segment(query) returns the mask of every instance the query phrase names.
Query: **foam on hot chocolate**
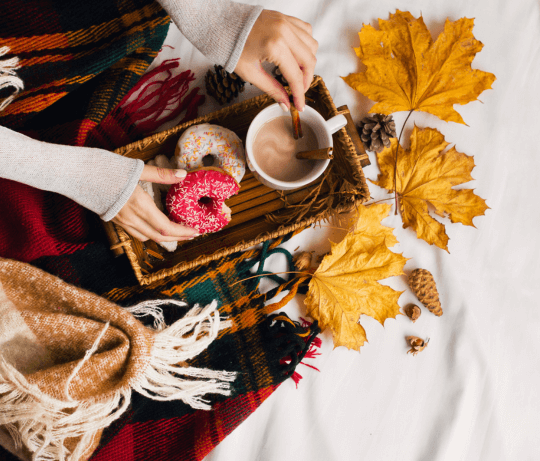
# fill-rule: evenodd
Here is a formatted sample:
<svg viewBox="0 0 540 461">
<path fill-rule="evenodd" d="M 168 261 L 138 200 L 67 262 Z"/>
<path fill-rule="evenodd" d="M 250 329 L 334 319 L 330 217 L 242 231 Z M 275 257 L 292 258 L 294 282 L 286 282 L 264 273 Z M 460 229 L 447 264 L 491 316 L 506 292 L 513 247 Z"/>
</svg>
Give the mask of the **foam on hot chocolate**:
<svg viewBox="0 0 540 461">
<path fill-rule="evenodd" d="M 291 116 L 281 116 L 268 121 L 261 126 L 255 136 L 252 149 L 255 160 L 259 167 L 269 176 L 280 181 L 297 181 L 309 174 L 316 164 L 317 160 L 300 160 L 295 157 L 297 152 L 313 150 L 319 147 L 316 135 L 310 126 L 302 121 L 303 138 L 294 140 Z"/>
</svg>

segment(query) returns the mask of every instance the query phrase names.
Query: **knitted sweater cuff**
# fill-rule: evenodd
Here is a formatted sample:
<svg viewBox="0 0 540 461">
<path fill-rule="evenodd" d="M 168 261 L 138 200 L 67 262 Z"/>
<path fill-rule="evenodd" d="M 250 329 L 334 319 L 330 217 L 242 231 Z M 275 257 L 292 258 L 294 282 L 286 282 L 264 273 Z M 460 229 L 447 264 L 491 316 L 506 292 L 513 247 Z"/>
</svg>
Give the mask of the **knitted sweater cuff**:
<svg viewBox="0 0 540 461">
<path fill-rule="evenodd" d="M 22 134 L 0 126 L 0 177 L 23 183 L 39 189 L 58 193 L 70 198 L 84 207 L 93 211 L 106 221 L 111 220 L 126 203 L 136 187 L 144 166 L 143 161 L 124 157 L 103 149 L 52 144 L 32 139 Z"/>
<path fill-rule="evenodd" d="M 249 34 L 263 7 L 239 3 L 228 0 L 159 0 L 160 4 L 167 12 L 185 37 L 204 55 L 213 63 L 221 65 L 229 72 L 234 71 Z"/>
<path fill-rule="evenodd" d="M 263 6 L 255 6 L 246 11 L 246 14 L 242 23 L 242 27 L 238 36 L 237 37 L 231 53 L 228 60 L 224 65 L 224 69 L 228 72 L 232 73 L 236 67 L 250 32 L 254 24 L 263 10 Z"/>
<path fill-rule="evenodd" d="M 120 193 L 115 203 L 104 213 L 100 216 L 103 221 L 109 221 L 114 218 L 127 202 L 133 193 L 135 189 L 138 184 L 139 179 L 142 173 L 144 166 L 144 162 L 141 160 L 136 160 L 137 164 L 132 167 L 132 171 L 128 181 L 125 185 L 124 189 Z"/>
</svg>

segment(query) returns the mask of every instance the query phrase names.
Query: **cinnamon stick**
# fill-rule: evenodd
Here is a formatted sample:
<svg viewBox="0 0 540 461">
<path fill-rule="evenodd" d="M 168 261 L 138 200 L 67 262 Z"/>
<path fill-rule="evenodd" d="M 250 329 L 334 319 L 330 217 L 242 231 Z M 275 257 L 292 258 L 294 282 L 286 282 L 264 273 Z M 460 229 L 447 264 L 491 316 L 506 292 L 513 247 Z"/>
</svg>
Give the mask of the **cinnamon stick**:
<svg viewBox="0 0 540 461">
<path fill-rule="evenodd" d="M 298 139 L 303 137 L 303 134 L 300 120 L 300 116 L 298 111 L 294 104 L 294 103 L 291 99 L 290 106 L 290 110 L 292 119 L 293 129 L 293 135 L 294 139 Z"/>
<path fill-rule="evenodd" d="M 332 153 L 333 147 L 324 148 L 308 151 L 304 151 L 296 153 L 296 158 L 299 159 L 324 160 L 329 159 L 333 159 L 333 155 Z"/>
</svg>

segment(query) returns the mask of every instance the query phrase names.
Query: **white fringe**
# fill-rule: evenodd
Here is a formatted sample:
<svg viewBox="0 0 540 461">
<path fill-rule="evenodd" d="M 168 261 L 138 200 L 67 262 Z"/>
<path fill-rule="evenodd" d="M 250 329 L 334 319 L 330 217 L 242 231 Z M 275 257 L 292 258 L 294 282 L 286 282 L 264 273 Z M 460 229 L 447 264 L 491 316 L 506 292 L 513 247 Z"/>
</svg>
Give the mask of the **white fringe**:
<svg viewBox="0 0 540 461">
<path fill-rule="evenodd" d="M 205 394 L 212 393 L 230 395 L 230 381 L 234 380 L 235 373 L 183 366 L 183 362 L 194 357 L 204 350 L 216 337 L 219 331 L 230 326 L 231 322 L 223 322 L 220 317 L 216 301 L 205 307 L 194 306 L 183 319 L 164 329 L 163 313 L 158 305 L 172 302 L 168 300 L 142 303 L 130 309 L 137 315 L 152 315 L 156 320 L 157 330 L 149 365 L 142 377 L 130 387 L 117 392 L 105 401 L 73 401 L 70 397 L 65 401 L 55 399 L 41 392 L 39 388 L 29 383 L 24 376 L 0 356 L 0 425 L 4 425 L 12 436 L 17 447 L 23 445 L 31 452 L 33 461 L 77 461 L 93 443 L 98 431 L 107 427 L 127 410 L 131 400 L 132 389 L 152 399 L 164 401 L 178 399 L 197 409 L 210 409 L 208 401 L 203 399 Z M 108 323 L 83 359 L 87 360 L 96 349 L 107 328 Z M 64 446 L 67 438 L 81 438 L 72 453 Z M 68 387 L 71 380 L 80 367 L 68 378 Z M 176 301 L 180 305 L 186 304 Z"/>
<path fill-rule="evenodd" d="M 0 397 L 0 425 L 8 425 L 11 435 L 17 428 L 17 436 L 13 438 L 16 446 L 24 445 L 32 454 L 32 461 L 77 461 L 88 448 L 99 430 L 108 426 L 123 413 L 127 410 L 131 399 L 131 388 L 118 392 L 108 400 L 101 402 L 75 401 L 71 402 L 55 399 L 41 392 L 38 387 L 31 384 L 13 367 L 0 356 L 0 382 L 5 393 Z M 65 440 L 72 437 L 82 437 L 72 454 L 65 446 Z"/>
<path fill-rule="evenodd" d="M 14 93 L 5 99 L 0 104 L 0 111 L 4 110 L 15 98 L 20 91 L 24 89 L 24 83 L 17 75 L 15 71 L 19 68 L 19 60 L 16 56 L 12 58 L 0 61 L 0 90 L 9 87 L 13 87 Z M 11 48 L 4 46 L 0 48 L 0 56 L 3 56 L 9 52 Z"/>
<path fill-rule="evenodd" d="M 229 383 L 235 379 L 236 373 L 183 366 L 182 363 L 194 357 L 207 348 L 212 341 L 216 338 L 220 330 L 232 326 L 230 321 L 225 322 L 221 320 L 217 306 L 218 302 L 214 301 L 205 307 L 200 307 L 196 305 L 182 318 L 169 327 L 158 332 L 155 339 L 150 365 L 142 379 L 133 385 L 133 389 L 149 398 L 162 401 L 173 400 L 181 400 L 195 409 L 211 409 L 208 401 L 203 399 L 204 394 L 215 394 L 230 395 L 230 387 Z M 162 325 L 155 313 L 158 305 L 170 303 L 170 300 L 147 302 L 148 314 L 156 317 L 156 323 Z M 136 306 L 138 315 L 145 309 L 141 304 Z M 183 375 L 186 379 L 182 378 L 178 375 Z M 181 305 L 177 300 L 175 303 Z"/>
<path fill-rule="evenodd" d="M 124 308 L 127 311 L 137 318 L 143 317 L 148 315 L 154 318 L 154 329 L 160 331 L 166 327 L 163 312 L 159 306 L 166 304 L 173 304 L 182 307 L 188 306 L 186 302 L 174 300 L 148 300 L 140 303 L 136 305 Z"/>
</svg>

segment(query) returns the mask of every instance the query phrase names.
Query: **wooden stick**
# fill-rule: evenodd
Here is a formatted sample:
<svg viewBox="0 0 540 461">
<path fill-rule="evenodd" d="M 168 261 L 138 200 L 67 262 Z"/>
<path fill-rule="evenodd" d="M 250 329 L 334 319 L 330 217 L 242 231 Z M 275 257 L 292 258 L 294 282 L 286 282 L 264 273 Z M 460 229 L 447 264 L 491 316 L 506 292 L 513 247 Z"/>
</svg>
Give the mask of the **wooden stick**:
<svg viewBox="0 0 540 461">
<path fill-rule="evenodd" d="M 333 155 L 332 153 L 333 147 L 324 148 L 308 151 L 304 151 L 296 153 L 296 158 L 299 159 L 324 160 L 329 159 L 333 159 Z"/>
<path fill-rule="evenodd" d="M 238 213 L 233 213 L 231 221 L 228 226 L 233 227 L 259 217 L 278 211 L 286 206 L 282 198 L 276 198 L 276 199 L 268 201 L 264 203 L 258 203 L 254 200 L 251 204 L 255 206 Z M 287 194 L 287 198 L 290 204 L 294 204 L 300 202 L 309 195 L 313 187 L 308 187 L 303 189 L 291 191 L 291 193 Z"/>
<path fill-rule="evenodd" d="M 260 187 L 251 189 L 249 191 L 243 192 L 239 195 L 231 197 L 230 199 L 226 200 L 226 204 L 234 211 L 238 209 L 242 209 L 246 208 L 246 204 L 254 200 L 259 200 L 259 203 L 263 203 L 276 197 L 279 197 L 279 193 L 275 190 L 261 184 Z M 271 196 L 267 195 L 269 194 L 274 194 Z"/>
<path fill-rule="evenodd" d="M 271 201 L 276 199 L 280 199 L 280 197 L 289 195 L 299 189 L 288 191 L 278 191 L 274 189 L 267 188 L 266 186 L 262 186 L 259 189 L 261 193 L 250 196 L 246 195 L 244 200 L 242 202 L 229 205 L 233 211 L 233 215 L 237 214 L 248 209 L 257 210 L 257 207 L 262 206 Z M 229 204 L 229 200 L 225 203 Z M 304 186 L 305 188 L 310 186 Z M 266 214 L 261 212 L 260 214 Z"/>
<path fill-rule="evenodd" d="M 300 117 L 299 113 L 294 104 L 295 103 L 291 101 L 290 106 L 290 110 L 292 118 L 293 130 L 293 135 L 294 139 L 296 139 L 303 138 L 303 134 L 300 119 Z"/>
</svg>

